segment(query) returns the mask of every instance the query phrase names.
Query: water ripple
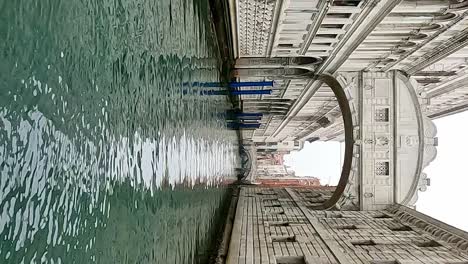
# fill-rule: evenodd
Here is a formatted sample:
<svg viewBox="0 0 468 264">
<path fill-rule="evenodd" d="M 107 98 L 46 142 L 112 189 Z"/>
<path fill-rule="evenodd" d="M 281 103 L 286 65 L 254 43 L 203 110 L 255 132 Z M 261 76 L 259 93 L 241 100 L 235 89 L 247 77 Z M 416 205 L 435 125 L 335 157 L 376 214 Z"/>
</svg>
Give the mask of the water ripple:
<svg viewBox="0 0 468 264">
<path fill-rule="evenodd" d="M 0 2 L 0 127 L 0 263 L 204 263 L 207 259 L 226 192 L 219 184 L 224 178 L 233 176 L 238 162 L 235 133 L 226 129 L 223 113 L 229 108 L 228 99 L 222 96 L 200 96 L 199 82 L 220 80 L 220 62 L 212 28 L 207 0 L 128 0 L 80 1 L 37 0 Z"/>
</svg>

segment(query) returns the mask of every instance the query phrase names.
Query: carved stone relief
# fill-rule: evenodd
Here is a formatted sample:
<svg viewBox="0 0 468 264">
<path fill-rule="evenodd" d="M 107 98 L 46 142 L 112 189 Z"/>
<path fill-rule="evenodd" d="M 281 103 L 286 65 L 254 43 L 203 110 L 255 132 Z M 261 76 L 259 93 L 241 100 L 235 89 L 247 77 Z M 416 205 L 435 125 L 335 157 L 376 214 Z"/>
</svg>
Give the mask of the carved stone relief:
<svg viewBox="0 0 468 264">
<path fill-rule="evenodd" d="M 435 158 L 437 141 L 435 138 L 436 130 L 430 119 L 424 117 L 417 96 L 414 97 L 411 82 L 398 72 L 392 71 L 387 73 L 343 73 L 339 75 L 338 79 L 349 95 L 351 109 L 355 109 L 353 115 L 353 122 L 355 126 L 355 153 L 353 163 L 353 175 L 349 180 L 345 193 L 340 202 L 340 207 L 358 207 L 362 210 L 378 210 L 399 202 L 412 206 L 417 199 L 417 192 L 426 190 L 430 182 L 426 175 L 421 173 L 423 168 Z M 424 130 L 422 138 L 420 134 L 420 128 Z M 421 116 L 420 121 L 417 116 Z"/>
</svg>

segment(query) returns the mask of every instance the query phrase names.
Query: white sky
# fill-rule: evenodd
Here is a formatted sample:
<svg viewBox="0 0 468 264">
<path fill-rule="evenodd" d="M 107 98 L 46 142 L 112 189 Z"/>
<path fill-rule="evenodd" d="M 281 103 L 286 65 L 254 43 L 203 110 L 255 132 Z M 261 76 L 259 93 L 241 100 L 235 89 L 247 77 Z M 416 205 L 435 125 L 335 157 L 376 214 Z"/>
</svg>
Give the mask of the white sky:
<svg viewBox="0 0 468 264">
<path fill-rule="evenodd" d="M 426 192 L 420 192 L 418 201 L 416 205 L 418 211 L 466 231 L 468 230 L 468 111 L 454 115 L 434 120 L 438 130 L 439 146 L 437 147 L 438 153 L 436 158 L 424 171 L 432 181 Z M 293 168 L 298 176 L 314 176 L 320 178 L 322 184 L 336 185 L 340 177 L 341 169 L 342 144 L 338 142 L 316 142 L 310 143 L 306 142 L 303 149 L 299 152 L 294 152 L 285 156 L 285 163 Z"/>
<path fill-rule="evenodd" d="M 424 170 L 431 180 L 431 186 L 429 186 L 426 192 L 420 193 L 417 204 L 417 210 L 456 227 L 468 231 L 468 131 L 468 111 L 458 114 L 434 120 L 438 130 L 439 144 L 437 148 L 438 153 L 436 159 Z"/>
<path fill-rule="evenodd" d="M 295 171 L 297 176 L 313 176 L 320 179 L 322 185 L 337 185 L 340 177 L 342 162 L 340 156 L 340 146 L 343 145 L 339 142 L 323 142 L 317 141 L 311 143 L 305 142 L 304 147 L 300 152 L 295 151 L 284 157 L 286 165 L 291 166 Z"/>
</svg>

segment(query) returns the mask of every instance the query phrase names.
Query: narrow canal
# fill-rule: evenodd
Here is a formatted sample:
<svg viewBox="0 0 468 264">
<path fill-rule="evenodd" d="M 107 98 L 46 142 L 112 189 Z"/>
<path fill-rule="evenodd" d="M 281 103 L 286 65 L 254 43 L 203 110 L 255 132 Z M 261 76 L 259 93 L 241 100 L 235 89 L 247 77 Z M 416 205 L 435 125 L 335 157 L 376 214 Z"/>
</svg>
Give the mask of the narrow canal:
<svg viewBox="0 0 468 264">
<path fill-rule="evenodd" d="M 227 191 L 219 182 L 233 175 L 238 162 L 236 134 L 227 129 L 223 114 L 230 105 L 225 96 L 201 96 L 198 83 L 219 81 L 221 63 L 207 0 L 40 0 L 20 1 L 0 0 L 0 263 L 207 263 L 216 239 L 216 223 L 224 219 L 220 214 Z"/>
</svg>

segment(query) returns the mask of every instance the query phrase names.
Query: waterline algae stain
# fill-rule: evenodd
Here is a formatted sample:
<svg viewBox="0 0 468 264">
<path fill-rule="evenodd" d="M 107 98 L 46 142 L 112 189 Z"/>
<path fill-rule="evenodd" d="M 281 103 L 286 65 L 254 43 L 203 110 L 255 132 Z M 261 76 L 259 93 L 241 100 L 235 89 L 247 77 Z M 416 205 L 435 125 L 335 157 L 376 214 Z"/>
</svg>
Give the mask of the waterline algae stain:
<svg viewBox="0 0 468 264">
<path fill-rule="evenodd" d="M 227 129 L 223 114 L 229 106 L 226 96 L 202 96 L 200 83 L 220 81 L 220 61 L 207 0 L 101 0 L 60 1 L 56 0 L 0 1 L 0 263 L 207 263 L 213 241 L 213 237 L 227 193 L 219 184 L 224 178 L 233 176 L 238 159 L 235 133 Z"/>
</svg>

